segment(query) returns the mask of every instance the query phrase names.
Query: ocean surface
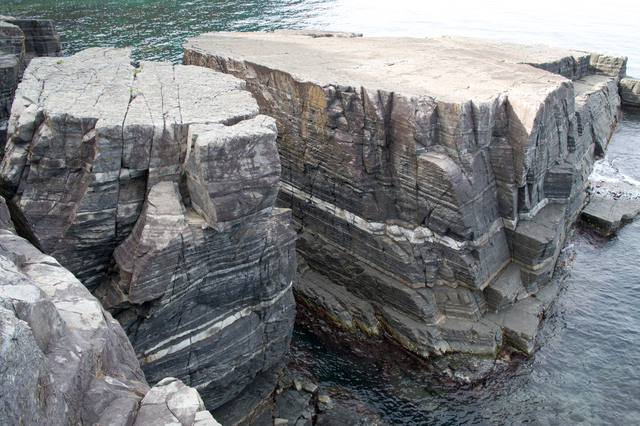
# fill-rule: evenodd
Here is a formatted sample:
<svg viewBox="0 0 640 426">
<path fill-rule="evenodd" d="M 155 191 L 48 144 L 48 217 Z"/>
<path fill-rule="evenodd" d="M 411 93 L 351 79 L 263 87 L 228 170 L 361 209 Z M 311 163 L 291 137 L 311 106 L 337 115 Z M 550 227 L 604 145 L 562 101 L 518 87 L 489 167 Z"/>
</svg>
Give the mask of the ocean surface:
<svg viewBox="0 0 640 426">
<path fill-rule="evenodd" d="M 640 220 L 625 226 L 615 237 L 602 239 L 579 227 L 571 234 L 563 255 L 570 270 L 556 304 L 541 325 L 534 353 L 477 385 L 452 387 L 429 384 L 412 369 L 394 359 L 366 356 L 347 345 L 326 345 L 304 327 L 297 327 L 294 339 L 295 353 L 303 357 L 310 374 L 323 386 L 343 394 L 355 410 L 370 413 L 385 425 L 504 425 L 516 424 L 553 425 L 640 425 Z M 181 62 L 183 40 L 207 31 L 268 31 L 278 28 L 305 28 L 361 32 L 366 36 L 438 37 L 442 35 L 459 35 L 528 43 L 553 44 L 587 50 L 617 53 L 629 56 L 627 75 L 640 77 L 640 2 L 615 3 L 566 0 L 541 0 L 533 2 L 498 0 L 475 1 L 287 0 L 242 1 L 220 0 L 115 0 L 93 1 L 65 0 L 1 0 L 0 14 L 21 17 L 39 17 L 55 19 L 66 55 L 93 46 L 133 47 L 135 58 Z M 640 195 L 640 110 L 625 109 L 605 156 L 596 166 L 592 180 L 603 185 L 621 185 L 620 196 Z"/>
</svg>

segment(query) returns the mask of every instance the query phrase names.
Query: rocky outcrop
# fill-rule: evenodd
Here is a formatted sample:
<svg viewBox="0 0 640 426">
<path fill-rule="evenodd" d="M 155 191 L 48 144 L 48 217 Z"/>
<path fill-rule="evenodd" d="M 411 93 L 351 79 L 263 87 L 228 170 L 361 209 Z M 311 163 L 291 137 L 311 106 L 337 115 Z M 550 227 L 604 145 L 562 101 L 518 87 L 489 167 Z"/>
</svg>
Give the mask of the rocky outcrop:
<svg viewBox="0 0 640 426">
<path fill-rule="evenodd" d="M 1 384 L 3 391 L 0 397 L 0 423 L 5 424 L 40 424 L 44 425 L 81 424 L 138 425 L 178 424 L 185 425 L 217 425 L 211 415 L 207 412 L 196 390 L 185 386 L 175 379 L 166 379 L 150 390 L 145 380 L 132 347 L 121 327 L 77 279 L 54 259 L 41 253 L 25 240 L 6 230 L 0 230 L 0 344 Z M 171 412 L 155 409 L 161 401 Z M 0 206 L 0 213 L 6 213 L 6 207 Z M 170 382 L 173 391 L 166 392 Z M 204 423 L 196 422 L 201 418 Z"/>
<path fill-rule="evenodd" d="M 6 137 L 7 122 L 9 118 L 15 91 L 25 68 L 33 57 L 42 56 L 62 56 L 60 41 L 52 21 L 43 19 L 19 19 L 0 15 L 0 158 L 3 154 Z"/>
<path fill-rule="evenodd" d="M 294 285 L 300 297 L 343 327 L 375 334 L 382 325 L 408 348 L 424 356 L 451 351 L 494 354 L 506 338 L 526 351 L 531 350 L 539 318 L 550 302 L 531 305 L 531 297 L 547 285 L 568 230 L 584 204 L 588 174 L 595 154 L 603 150 L 617 120 L 620 101 L 617 92 L 618 77 L 623 75 L 627 59 L 543 46 L 521 46 L 501 42 L 449 37 L 438 39 L 409 39 L 342 37 L 323 37 L 292 33 L 210 33 L 188 40 L 184 47 L 184 63 L 205 66 L 243 78 L 260 104 L 260 112 L 277 118 L 283 182 L 278 204 L 292 209 L 294 226 L 299 232 L 297 251 L 306 259 Z"/>
<path fill-rule="evenodd" d="M 640 80 L 632 78 L 622 78 L 620 81 L 620 94 L 623 104 L 630 106 L 640 107 Z"/>
<path fill-rule="evenodd" d="M 166 378 L 155 385 L 143 398 L 133 426 L 160 425 L 221 426 L 205 408 L 204 403 L 195 389 L 186 386 L 180 381 L 174 378 Z"/>
<path fill-rule="evenodd" d="M 23 59 L 25 68 L 33 57 L 59 57 L 63 56 L 60 40 L 53 21 L 48 19 L 24 19 L 2 16 L 0 20 L 18 27 L 22 33 L 24 38 L 24 54 Z"/>
<path fill-rule="evenodd" d="M 274 207 L 280 179 L 280 164 L 275 143 L 276 131 L 274 119 L 258 115 L 258 106 L 241 80 L 203 68 L 144 62 L 134 70 L 128 50 L 91 49 L 61 60 L 38 58 L 32 61 L 17 92 L 10 121 L 7 151 L 1 167 L 3 186 L 26 235 L 80 279 L 124 327 L 150 384 L 171 376 L 198 390 L 209 410 L 236 396 L 257 374 L 277 362 L 287 350 L 296 310 L 291 288 L 295 265 L 295 234 L 289 226 L 290 211 Z"/>
<path fill-rule="evenodd" d="M 581 219 L 602 235 L 607 236 L 617 233 L 623 225 L 632 221 L 640 214 L 640 195 L 635 184 L 623 180 L 601 179 L 601 170 L 596 170 L 591 177 L 589 192 L 589 201 L 581 213 Z M 606 158 L 599 165 L 606 170 L 608 164 Z"/>
<path fill-rule="evenodd" d="M 25 240 L 7 231 L 0 231 L 0 261 L 2 265 L 0 300 L 2 307 L 2 419 L 5 424 L 93 424 L 117 416 L 125 417 L 118 424 L 126 424 L 129 417 L 134 418 L 140 400 L 149 389 L 132 348 L 119 324 L 103 310 L 99 303 L 77 279 L 54 259 L 41 253 Z"/>
</svg>

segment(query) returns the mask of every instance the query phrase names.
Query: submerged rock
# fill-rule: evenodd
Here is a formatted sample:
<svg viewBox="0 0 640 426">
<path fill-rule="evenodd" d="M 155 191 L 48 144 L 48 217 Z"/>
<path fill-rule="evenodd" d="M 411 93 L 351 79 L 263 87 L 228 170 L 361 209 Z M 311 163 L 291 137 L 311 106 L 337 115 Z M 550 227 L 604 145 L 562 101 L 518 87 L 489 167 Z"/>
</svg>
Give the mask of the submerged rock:
<svg viewBox="0 0 640 426">
<path fill-rule="evenodd" d="M 544 304 L 525 302 L 552 277 L 554 265 L 567 234 L 585 202 L 587 180 L 595 154 L 602 152 L 619 116 L 618 80 L 626 70 L 626 58 L 543 46 L 524 46 L 501 42 L 451 37 L 436 39 L 334 37 L 292 32 L 262 33 L 209 33 L 190 39 L 184 46 L 184 63 L 209 67 L 244 79 L 260 105 L 261 113 L 277 117 L 279 150 L 283 167 L 279 205 L 293 209 L 293 225 L 299 231 L 298 252 L 305 260 L 293 286 L 301 298 L 342 327 L 375 334 L 379 320 L 405 347 L 424 356 L 456 351 L 495 355 L 506 337 L 524 350 L 531 350 Z"/>
<path fill-rule="evenodd" d="M 637 188 L 630 184 L 625 182 L 593 182 L 590 191 L 590 195 L 588 204 L 581 213 L 581 219 L 602 235 L 607 236 L 617 233 L 624 224 L 633 221 L 640 213 L 640 194 L 638 194 Z"/>
<path fill-rule="evenodd" d="M 128 50 L 90 49 L 62 59 L 35 58 L 27 69 L 14 101 L 6 153 L 0 173 L 4 189 L 26 235 L 76 275 L 124 327 L 150 384 L 175 376 L 188 386 L 196 387 L 210 410 L 235 397 L 256 375 L 278 362 L 288 348 L 295 312 L 291 283 L 295 269 L 295 234 L 290 227 L 290 211 L 274 207 L 280 176 L 274 119 L 258 114 L 258 107 L 242 80 L 202 68 L 143 61 L 135 70 Z"/>
</svg>

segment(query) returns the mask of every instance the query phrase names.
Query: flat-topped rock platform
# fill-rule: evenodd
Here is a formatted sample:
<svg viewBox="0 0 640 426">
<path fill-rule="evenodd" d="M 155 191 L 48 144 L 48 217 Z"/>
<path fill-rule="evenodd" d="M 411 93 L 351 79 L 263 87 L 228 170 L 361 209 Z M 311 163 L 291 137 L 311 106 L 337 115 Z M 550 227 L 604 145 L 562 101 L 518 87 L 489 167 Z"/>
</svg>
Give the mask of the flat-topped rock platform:
<svg viewBox="0 0 640 426">
<path fill-rule="evenodd" d="M 326 33 L 315 31 L 282 31 L 274 33 L 208 33 L 188 40 L 184 46 L 184 63 L 209 67 L 244 79 L 258 102 L 261 114 L 276 117 L 282 173 L 278 205 L 293 209 L 293 226 L 298 232 L 297 250 L 302 258 L 294 288 L 301 300 L 327 315 L 339 327 L 375 335 L 383 326 L 409 349 L 424 356 L 452 351 L 491 354 L 508 341 L 528 352 L 532 349 L 538 322 L 560 287 L 548 284 L 566 235 L 585 203 L 587 180 L 596 153 L 602 151 L 617 121 L 620 104 L 618 84 L 626 69 L 626 58 L 560 48 L 453 37 L 433 39 L 360 37 L 351 33 Z M 529 297 L 543 291 L 545 303 L 533 303 Z"/>
<path fill-rule="evenodd" d="M 529 66 L 543 67 L 569 78 L 578 78 L 588 74 L 590 53 L 586 52 L 542 45 L 521 45 L 496 41 L 447 36 L 440 38 L 318 37 L 299 35 L 295 32 L 282 31 L 274 33 L 208 33 L 188 40 L 184 47 L 187 51 L 215 53 L 216 55 L 239 59 L 289 73 L 299 81 L 311 82 L 322 86 L 336 83 L 373 88 L 415 96 L 427 96 L 449 102 L 483 101 L 510 90 L 522 93 L 527 89 L 533 94 L 545 95 L 545 88 L 554 87 L 566 79 Z"/>
</svg>

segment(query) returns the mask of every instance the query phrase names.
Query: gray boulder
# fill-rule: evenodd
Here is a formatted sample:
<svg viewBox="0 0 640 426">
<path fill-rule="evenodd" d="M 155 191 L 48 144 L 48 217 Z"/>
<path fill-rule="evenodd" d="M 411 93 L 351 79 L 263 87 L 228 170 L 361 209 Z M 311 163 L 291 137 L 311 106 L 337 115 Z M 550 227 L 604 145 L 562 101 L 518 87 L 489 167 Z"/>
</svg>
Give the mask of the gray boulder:
<svg viewBox="0 0 640 426">
<path fill-rule="evenodd" d="M 154 425 L 161 426 L 165 425 L 204 426 L 221 426 L 206 409 L 196 389 L 185 386 L 182 382 L 174 378 L 167 378 L 156 384 L 145 396 L 141 402 L 139 411 L 135 420 L 134 426 L 141 426 Z"/>
<path fill-rule="evenodd" d="M 640 80 L 632 78 L 624 78 L 620 80 L 620 95 L 622 99 L 623 104 L 636 107 L 640 107 Z"/>
<path fill-rule="evenodd" d="M 0 230 L 0 383 L 3 391 L 0 395 L 0 424 L 33 424 L 52 425 L 71 424 L 148 425 L 170 424 L 212 426 L 219 425 L 207 411 L 197 391 L 184 385 L 175 378 L 165 379 L 150 390 L 145 380 L 132 347 L 121 327 L 77 279 L 50 256 L 44 255 L 25 240 L 6 230 Z M 159 403 L 165 410 L 157 409 Z"/>
<path fill-rule="evenodd" d="M 135 416 L 140 399 L 149 389 L 129 341 L 119 325 L 77 279 L 54 259 L 40 252 L 23 239 L 7 231 L 0 231 L 0 261 L 2 265 L 2 278 L 0 282 L 0 304 L 2 308 L 2 405 L 1 419 L 8 424 L 44 424 L 97 423 L 106 418 L 111 418 L 116 411 L 126 413 L 119 424 L 129 424 Z"/>
</svg>

